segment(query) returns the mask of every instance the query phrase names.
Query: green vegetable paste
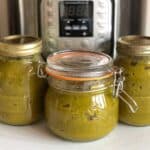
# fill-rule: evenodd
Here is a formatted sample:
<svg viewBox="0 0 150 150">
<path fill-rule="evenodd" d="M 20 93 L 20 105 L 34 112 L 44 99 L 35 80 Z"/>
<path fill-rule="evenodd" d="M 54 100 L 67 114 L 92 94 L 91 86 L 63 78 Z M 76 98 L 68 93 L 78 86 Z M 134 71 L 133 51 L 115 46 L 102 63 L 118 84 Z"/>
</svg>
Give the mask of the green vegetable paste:
<svg viewBox="0 0 150 150">
<path fill-rule="evenodd" d="M 126 79 L 124 83 L 124 90 L 134 99 L 137 104 L 139 108 L 136 113 L 132 113 L 128 106 L 121 100 L 120 101 L 120 119 L 121 121 L 131 125 L 141 126 L 150 125 L 150 57 L 148 56 L 143 57 L 137 56 L 131 57 L 133 56 L 125 57 L 121 56 L 117 58 L 116 64 L 119 66 L 124 67 L 125 71 L 124 69 L 125 80 Z"/>
<path fill-rule="evenodd" d="M 37 56 L 33 56 L 25 58 L 14 58 L 0 57 L 0 120 L 1 122 L 13 125 L 24 125 L 32 123 L 39 120 L 41 117 L 43 109 L 43 99 L 46 88 L 46 83 L 43 79 L 39 79 L 37 76 L 37 71 L 38 61 L 40 60 L 40 56 L 38 54 Z"/>
<path fill-rule="evenodd" d="M 55 88 L 54 86 L 50 86 L 50 87 L 47 93 L 46 100 L 45 108 L 46 110 L 46 119 L 48 123 L 48 126 L 51 130 L 53 132 L 57 135 L 58 135 L 66 139 L 78 141 L 83 141 L 94 140 L 102 137 L 109 133 L 116 126 L 118 119 L 118 102 L 117 98 L 113 97 L 112 91 L 112 87 L 104 90 L 90 91 L 84 91 L 79 88 L 82 87 L 83 89 L 84 82 L 83 85 L 80 83 L 76 84 L 75 82 L 70 82 L 70 87 L 72 83 L 72 87 L 68 90 L 64 90 Z M 70 91 L 72 90 L 70 89 L 75 87 L 79 89 L 76 91 Z M 66 89 L 68 84 L 66 86 L 64 85 Z M 65 82 L 69 82 L 71 81 L 67 81 Z M 87 88 L 87 86 L 84 87 Z"/>
</svg>

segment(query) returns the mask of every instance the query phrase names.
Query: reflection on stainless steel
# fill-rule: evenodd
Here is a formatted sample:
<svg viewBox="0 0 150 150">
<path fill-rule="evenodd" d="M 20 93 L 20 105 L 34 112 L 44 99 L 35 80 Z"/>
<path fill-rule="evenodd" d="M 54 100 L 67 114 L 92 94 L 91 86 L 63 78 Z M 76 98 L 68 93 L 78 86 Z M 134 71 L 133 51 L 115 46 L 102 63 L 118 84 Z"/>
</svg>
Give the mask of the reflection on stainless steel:
<svg viewBox="0 0 150 150">
<path fill-rule="evenodd" d="M 120 17 L 117 19 L 120 19 L 119 30 L 119 35 L 135 34 L 148 35 L 150 36 L 150 27 L 149 29 L 150 23 L 150 0 L 120 0 Z"/>
<path fill-rule="evenodd" d="M 43 50 L 44 54 L 45 57 L 51 53 L 53 53 L 60 50 L 60 49 L 64 50 L 65 49 L 82 49 L 99 51 L 103 51 L 109 54 L 113 54 L 113 50 L 115 38 L 115 25 L 116 17 L 115 13 L 116 9 L 116 1 L 119 1 L 117 0 L 84 0 L 83 4 L 81 0 L 77 0 L 77 2 L 73 0 L 69 0 L 65 3 L 71 3 L 69 4 L 65 4 L 64 2 L 59 2 L 63 0 L 43 0 L 41 5 L 42 11 L 42 34 L 44 46 Z M 78 12 L 72 11 L 75 12 L 69 16 L 69 12 L 65 11 L 66 10 L 72 10 L 67 7 L 73 5 L 72 9 L 77 11 L 77 7 L 76 10 L 74 6 L 75 5 L 77 4 L 70 4 L 72 3 L 71 1 L 74 3 L 81 3 L 87 7 L 84 8 L 87 12 L 82 11 L 77 17 L 76 14 Z M 88 12 L 89 16 L 84 16 L 83 14 Z M 88 3 L 86 5 L 84 3 Z M 88 7 L 91 6 L 93 7 Z"/>
<path fill-rule="evenodd" d="M 0 37 L 12 34 L 26 34 L 35 36 L 39 36 L 40 34 L 40 6 L 41 0 L 0 0 L 0 16 L 1 14 L 0 21 Z M 120 36 L 130 34 L 136 34 L 149 35 L 150 37 L 150 27 L 149 29 L 150 23 L 150 0 L 115 0 L 116 2 L 116 6 L 119 2 L 120 3 L 118 9 L 121 11 L 118 11 L 118 35 Z"/>
<path fill-rule="evenodd" d="M 141 20 L 142 18 L 141 24 L 142 22 L 141 27 L 141 32 L 145 35 L 150 36 L 150 0 L 143 0 L 144 2 L 142 6 L 142 17 Z"/>
<path fill-rule="evenodd" d="M 40 4 L 41 0 L 0 0 L 0 15 L 3 17 L 0 17 L 0 37 L 12 34 L 25 34 L 35 36 L 39 36 L 40 34 Z"/>
</svg>

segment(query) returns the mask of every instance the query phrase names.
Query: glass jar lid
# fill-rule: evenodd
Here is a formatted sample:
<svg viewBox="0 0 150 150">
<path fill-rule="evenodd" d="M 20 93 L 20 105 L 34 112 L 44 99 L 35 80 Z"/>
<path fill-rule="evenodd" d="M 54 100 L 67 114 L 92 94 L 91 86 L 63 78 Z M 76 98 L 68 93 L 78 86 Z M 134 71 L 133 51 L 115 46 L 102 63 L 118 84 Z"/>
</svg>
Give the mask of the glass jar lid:
<svg viewBox="0 0 150 150">
<path fill-rule="evenodd" d="M 150 37 L 143 36 L 129 35 L 131 36 L 126 36 L 122 37 L 118 40 L 117 49 L 119 53 L 130 55 L 137 56 L 145 56 L 150 54 Z"/>
<path fill-rule="evenodd" d="M 68 50 L 69 51 L 62 51 L 48 56 L 47 60 L 47 64 L 46 71 L 49 76 L 53 76 L 60 79 L 69 80 L 85 81 L 86 80 L 94 80 L 108 78 L 106 77 L 112 76 L 113 72 L 113 62 L 111 57 L 103 53 L 99 53 L 91 51 L 76 50 L 72 51 Z"/>
<path fill-rule="evenodd" d="M 29 36 L 13 35 L 14 36 L 9 36 L 5 37 L 0 40 L 0 55 L 4 56 L 15 57 L 20 57 L 32 55 L 38 53 L 40 53 L 42 48 L 42 41 L 38 38 Z"/>
</svg>

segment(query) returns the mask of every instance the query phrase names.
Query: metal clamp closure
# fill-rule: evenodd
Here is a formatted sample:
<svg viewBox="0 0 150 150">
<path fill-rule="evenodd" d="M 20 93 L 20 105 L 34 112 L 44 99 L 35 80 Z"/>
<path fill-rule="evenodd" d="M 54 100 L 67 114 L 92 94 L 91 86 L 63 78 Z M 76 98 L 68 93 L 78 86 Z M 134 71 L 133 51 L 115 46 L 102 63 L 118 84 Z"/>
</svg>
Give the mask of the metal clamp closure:
<svg viewBox="0 0 150 150">
<path fill-rule="evenodd" d="M 125 78 L 123 74 L 123 68 L 115 68 L 114 79 L 114 89 L 113 96 L 121 98 L 119 99 L 121 100 L 128 105 L 129 109 L 134 113 L 136 113 L 138 109 L 138 106 L 136 102 L 124 89 L 124 84 Z"/>
<path fill-rule="evenodd" d="M 114 77 L 114 89 L 113 96 L 118 97 L 121 90 L 122 92 L 123 89 L 123 84 L 125 80 L 125 77 L 123 75 L 123 68 L 115 68 Z"/>
<path fill-rule="evenodd" d="M 46 63 L 44 62 L 40 62 L 38 63 L 37 76 L 40 78 L 47 78 L 47 73 L 46 75 L 45 69 Z"/>
</svg>

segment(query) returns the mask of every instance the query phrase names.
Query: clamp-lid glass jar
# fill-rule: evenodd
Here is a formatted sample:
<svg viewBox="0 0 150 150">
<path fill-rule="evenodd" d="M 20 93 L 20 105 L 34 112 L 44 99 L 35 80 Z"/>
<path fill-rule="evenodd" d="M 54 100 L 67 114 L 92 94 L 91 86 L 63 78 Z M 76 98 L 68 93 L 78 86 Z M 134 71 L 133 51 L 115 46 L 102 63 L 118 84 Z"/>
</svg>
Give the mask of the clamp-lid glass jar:
<svg viewBox="0 0 150 150">
<path fill-rule="evenodd" d="M 98 53 L 89 51 L 82 51 L 77 50 L 73 51 L 64 51 L 50 55 L 47 59 L 47 63 L 46 72 L 48 76 L 49 85 L 49 89 L 47 93 L 45 106 L 46 112 L 46 118 L 48 125 L 52 132 L 61 137 L 66 139 L 78 141 L 85 141 L 94 140 L 102 137 L 108 134 L 116 125 L 118 121 L 118 101 L 117 96 L 113 93 L 115 92 L 114 79 L 114 70 L 112 60 L 108 55 L 102 53 Z"/>
<path fill-rule="evenodd" d="M 40 39 L 32 37 L 26 36 L 14 35 L 16 36 L 9 36 L 4 38 L 0 40 L 0 120 L 1 122 L 13 125 L 24 125 L 32 123 L 40 119 L 42 112 L 42 103 L 45 90 L 46 84 L 45 80 L 37 77 L 38 63 L 43 61 L 40 54 L 41 54 L 42 43 Z"/>
<path fill-rule="evenodd" d="M 124 68 L 124 77 L 125 75 L 124 89 L 135 101 L 137 104 L 139 108 L 138 109 L 135 113 L 132 113 L 130 109 L 127 107 L 123 101 L 120 101 L 120 120 L 125 123 L 138 126 L 150 125 L 150 37 L 134 36 L 127 36 L 120 38 L 118 41 L 118 49 L 117 47 L 118 52 L 118 56 L 116 60 L 116 65 L 121 66 Z"/>
</svg>

